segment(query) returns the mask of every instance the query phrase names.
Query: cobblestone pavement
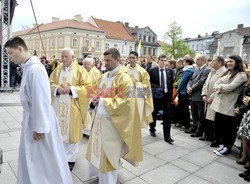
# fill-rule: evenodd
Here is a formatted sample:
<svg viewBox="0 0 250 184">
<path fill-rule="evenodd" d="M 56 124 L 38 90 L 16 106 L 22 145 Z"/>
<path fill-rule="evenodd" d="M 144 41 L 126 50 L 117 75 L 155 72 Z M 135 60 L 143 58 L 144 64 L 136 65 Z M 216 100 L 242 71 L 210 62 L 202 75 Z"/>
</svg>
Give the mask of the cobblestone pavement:
<svg viewBox="0 0 250 184">
<path fill-rule="evenodd" d="M 163 141 L 162 128 L 161 124 L 158 122 L 157 129 L 157 137 L 151 137 L 148 132 L 148 129 L 143 129 L 142 132 L 143 139 L 144 161 L 137 167 L 133 167 L 123 160 L 123 165 L 118 174 L 118 183 L 131 184 L 203 184 L 240 184 L 247 183 L 237 175 L 244 170 L 242 166 L 238 165 L 235 161 L 239 158 L 239 152 L 237 148 L 233 148 L 233 154 L 226 157 L 217 157 L 212 151 L 213 149 L 209 147 L 209 142 L 200 141 L 196 138 L 192 138 L 179 129 L 172 126 L 172 138 L 175 140 L 173 146 Z M 0 175 L 0 184 L 15 184 L 17 180 L 17 163 L 20 131 L 22 116 L 22 108 L 20 104 L 19 95 L 18 91 L 11 93 L 0 93 L 0 147 L 3 151 L 3 157 L 2 172 Z M 94 179 L 90 180 L 87 176 L 86 166 L 87 162 L 85 158 L 87 139 L 83 138 L 79 145 L 79 150 L 75 168 L 72 173 L 74 184 L 81 184 L 83 183 L 94 184 L 98 183 L 98 179 Z M 235 144 L 240 145 L 238 139 Z"/>
</svg>

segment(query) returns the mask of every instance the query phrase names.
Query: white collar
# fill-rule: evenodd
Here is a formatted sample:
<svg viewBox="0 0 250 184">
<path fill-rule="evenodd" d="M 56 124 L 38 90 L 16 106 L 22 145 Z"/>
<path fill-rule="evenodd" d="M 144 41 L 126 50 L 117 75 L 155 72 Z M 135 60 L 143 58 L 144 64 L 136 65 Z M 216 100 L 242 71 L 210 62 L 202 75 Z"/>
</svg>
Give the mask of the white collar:
<svg viewBox="0 0 250 184">
<path fill-rule="evenodd" d="M 207 65 L 205 64 L 200 67 L 197 68 L 201 69 Z"/>
<path fill-rule="evenodd" d="M 160 68 L 159 66 L 159 71 L 161 71 L 163 69 L 163 71 L 165 71 L 165 67 L 163 68 Z"/>
<path fill-rule="evenodd" d="M 108 76 L 110 77 L 114 76 L 112 75 L 121 68 L 121 65 L 118 65 L 117 67 L 110 71 L 108 71 Z"/>
<path fill-rule="evenodd" d="M 73 62 L 72 62 L 70 66 L 66 67 L 65 65 L 65 70 L 66 72 L 69 71 L 71 66 L 72 66 Z"/>
</svg>

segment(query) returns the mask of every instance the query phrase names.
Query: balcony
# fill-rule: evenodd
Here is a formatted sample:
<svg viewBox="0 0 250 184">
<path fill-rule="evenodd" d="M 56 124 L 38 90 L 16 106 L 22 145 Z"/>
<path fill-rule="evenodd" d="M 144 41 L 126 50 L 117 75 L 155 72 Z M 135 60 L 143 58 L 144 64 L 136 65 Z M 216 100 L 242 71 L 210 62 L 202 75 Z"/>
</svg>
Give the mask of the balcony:
<svg viewBox="0 0 250 184">
<path fill-rule="evenodd" d="M 88 53 L 95 52 L 95 48 L 93 47 L 87 46 L 89 47 L 82 47 L 82 52 L 87 52 Z"/>
</svg>

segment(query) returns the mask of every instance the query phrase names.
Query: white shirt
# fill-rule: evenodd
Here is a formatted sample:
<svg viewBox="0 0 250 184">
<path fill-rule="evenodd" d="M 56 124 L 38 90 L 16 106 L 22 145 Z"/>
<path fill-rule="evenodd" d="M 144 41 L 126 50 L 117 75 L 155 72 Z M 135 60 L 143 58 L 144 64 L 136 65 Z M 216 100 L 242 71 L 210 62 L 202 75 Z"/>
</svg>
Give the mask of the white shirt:
<svg viewBox="0 0 250 184">
<path fill-rule="evenodd" d="M 118 65 L 117 67 L 110 71 L 108 71 L 108 77 L 112 77 L 114 73 L 120 69 L 121 67 L 121 65 Z"/>
</svg>

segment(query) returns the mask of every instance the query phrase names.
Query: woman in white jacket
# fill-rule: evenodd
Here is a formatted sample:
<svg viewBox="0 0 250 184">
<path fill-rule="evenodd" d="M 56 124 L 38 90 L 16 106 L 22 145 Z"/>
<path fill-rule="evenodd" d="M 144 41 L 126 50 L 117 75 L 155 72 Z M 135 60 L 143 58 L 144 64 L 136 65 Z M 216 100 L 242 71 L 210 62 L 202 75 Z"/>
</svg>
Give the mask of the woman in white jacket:
<svg viewBox="0 0 250 184">
<path fill-rule="evenodd" d="M 228 70 L 222 78 L 221 78 L 215 83 L 213 88 L 216 93 L 215 97 L 211 105 L 211 109 L 212 109 L 216 112 L 215 119 L 215 142 L 210 146 L 212 147 L 221 146 L 216 150 L 213 151 L 219 156 L 224 156 L 231 153 L 231 149 L 234 143 L 236 137 L 237 127 L 238 124 L 234 110 L 234 106 L 236 102 L 238 97 L 240 94 L 243 87 L 243 84 L 247 81 L 248 77 L 245 71 L 241 57 L 236 55 L 233 55 L 229 57 L 227 64 Z"/>
</svg>

